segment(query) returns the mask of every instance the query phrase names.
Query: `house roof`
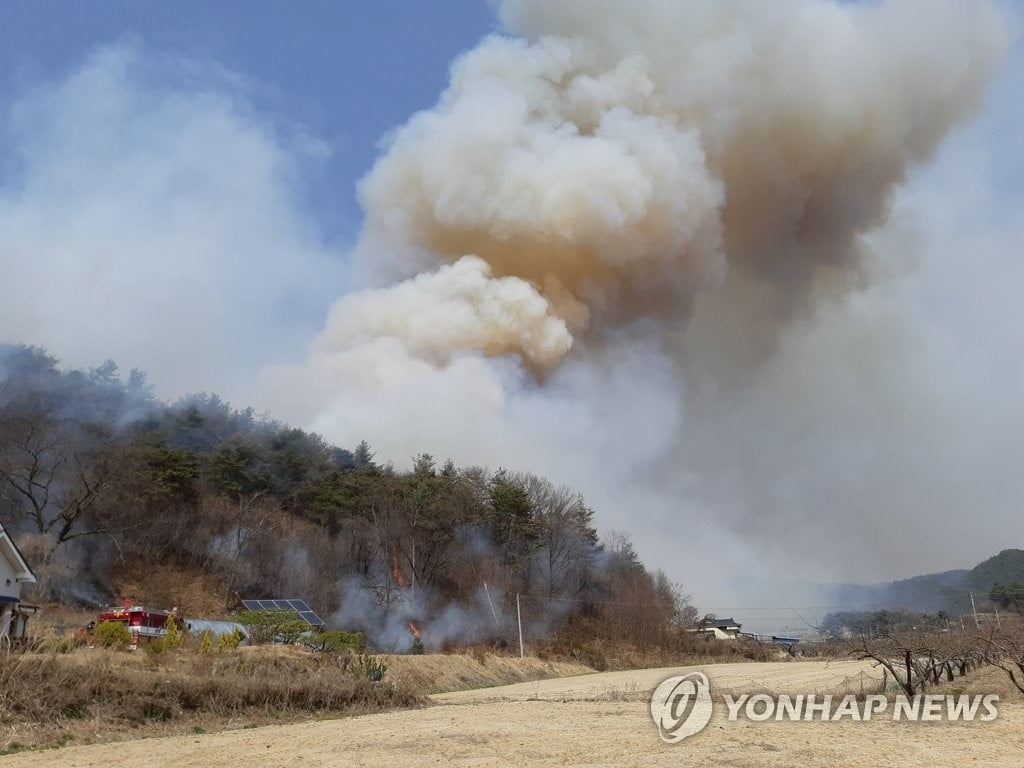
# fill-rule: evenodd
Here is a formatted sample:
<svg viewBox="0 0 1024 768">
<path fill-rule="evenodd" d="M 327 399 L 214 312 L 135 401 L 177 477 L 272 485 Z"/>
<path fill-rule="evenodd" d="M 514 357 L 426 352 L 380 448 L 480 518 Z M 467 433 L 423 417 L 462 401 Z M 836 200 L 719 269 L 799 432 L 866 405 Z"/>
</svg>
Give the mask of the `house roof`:
<svg viewBox="0 0 1024 768">
<path fill-rule="evenodd" d="M 27 583 L 36 583 L 36 579 L 35 575 L 13 540 L 0 523 L 0 554 L 6 557 L 14 567 L 16 572 L 15 577 L 17 581 Z"/>
<path fill-rule="evenodd" d="M 722 629 L 734 627 L 738 628 L 740 625 L 734 619 L 730 618 L 728 619 L 711 619 L 700 622 L 701 626 L 706 627 L 712 627 Z"/>
</svg>

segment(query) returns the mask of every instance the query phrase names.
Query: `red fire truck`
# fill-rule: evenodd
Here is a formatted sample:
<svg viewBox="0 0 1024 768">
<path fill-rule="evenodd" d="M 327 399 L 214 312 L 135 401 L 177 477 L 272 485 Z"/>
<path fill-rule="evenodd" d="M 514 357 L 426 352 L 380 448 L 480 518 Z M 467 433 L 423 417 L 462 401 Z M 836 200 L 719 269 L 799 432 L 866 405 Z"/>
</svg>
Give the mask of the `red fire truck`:
<svg viewBox="0 0 1024 768">
<path fill-rule="evenodd" d="M 136 605 L 130 600 L 126 600 L 121 608 L 111 609 L 99 614 L 97 622 L 120 622 L 128 628 L 132 635 L 132 650 L 136 649 L 141 642 L 147 642 L 166 635 L 167 621 L 172 620 L 182 624 L 175 612 L 152 610 Z"/>
</svg>

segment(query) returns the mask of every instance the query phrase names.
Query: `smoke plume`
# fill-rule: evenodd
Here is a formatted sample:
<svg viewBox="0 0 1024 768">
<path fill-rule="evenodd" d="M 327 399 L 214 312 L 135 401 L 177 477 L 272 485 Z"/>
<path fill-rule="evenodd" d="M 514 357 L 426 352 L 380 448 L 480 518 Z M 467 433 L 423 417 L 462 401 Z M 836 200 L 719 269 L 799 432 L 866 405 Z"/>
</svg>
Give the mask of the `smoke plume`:
<svg viewBox="0 0 1024 768">
<path fill-rule="evenodd" d="M 953 123 L 974 111 L 1004 47 L 1000 18 L 986 4 L 902 1 L 866 6 L 802 0 L 765 4 L 753 2 L 549 2 L 511 0 L 500 11 L 508 29 L 525 37 L 488 39 L 454 65 L 450 87 L 433 110 L 417 115 L 393 135 L 386 153 L 361 186 L 367 221 L 359 254 L 368 271 L 385 279 L 407 278 L 471 254 L 491 267 L 490 282 L 512 276 L 529 282 L 548 301 L 547 314 L 577 334 L 596 335 L 640 318 L 684 320 L 701 291 L 721 286 L 727 273 L 786 315 L 825 267 L 851 267 L 857 256 L 856 237 L 884 220 L 892 187 L 904 179 L 908 165 L 929 157 Z M 562 357 L 553 348 L 538 361 L 536 317 L 531 313 L 491 310 L 496 289 L 487 279 L 462 287 L 469 265 L 397 286 L 382 311 L 413 312 L 443 285 L 477 300 L 475 347 L 488 355 L 516 352 L 529 361 L 551 366 Z M 454 334 L 450 348 L 463 347 L 465 315 L 461 306 L 446 306 L 423 320 Z M 333 314 L 321 341 L 348 337 L 350 297 Z M 382 329 L 381 335 L 411 340 L 410 354 L 420 357 L 418 324 L 408 323 L 406 332 Z"/>
<path fill-rule="evenodd" d="M 845 349 L 878 371 L 900 364 L 898 345 L 888 346 L 892 314 L 874 313 L 863 291 L 907 263 L 896 237 L 872 235 L 889 222 L 894 197 L 912 169 L 929 160 L 954 126 L 974 114 L 1010 43 L 1005 18 L 992 1 L 898 0 L 852 4 L 821 0 L 637 0 L 504 0 L 498 9 L 506 34 L 490 36 L 453 64 L 450 85 L 436 104 L 395 131 L 360 189 L 366 224 L 352 258 L 366 289 L 339 298 L 303 367 L 268 369 L 264 380 L 276 409 L 349 443 L 365 436 L 385 455 L 402 460 L 417 450 L 446 451 L 458 459 L 531 468 L 580 486 L 605 520 L 637 531 L 641 551 L 688 581 L 694 569 L 675 565 L 667 538 L 686 535 L 695 549 L 730 545 L 754 533 L 763 537 L 762 555 L 807 553 L 821 533 L 782 535 L 767 521 L 796 526 L 829 515 L 829 494 L 847 493 L 842 512 L 875 499 L 854 479 L 793 464 L 819 454 L 840 466 L 848 457 L 841 400 L 859 396 L 843 372 Z M 881 406 L 897 409 L 912 390 L 894 382 Z M 885 445 L 888 426 L 854 448 L 868 453 Z M 906 412 L 895 427 L 917 432 L 919 413 Z M 820 418 L 827 446 L 807 447 Z M 927 482 L 926 473 L 909 474 L 910 482 Z"/>
</svg>

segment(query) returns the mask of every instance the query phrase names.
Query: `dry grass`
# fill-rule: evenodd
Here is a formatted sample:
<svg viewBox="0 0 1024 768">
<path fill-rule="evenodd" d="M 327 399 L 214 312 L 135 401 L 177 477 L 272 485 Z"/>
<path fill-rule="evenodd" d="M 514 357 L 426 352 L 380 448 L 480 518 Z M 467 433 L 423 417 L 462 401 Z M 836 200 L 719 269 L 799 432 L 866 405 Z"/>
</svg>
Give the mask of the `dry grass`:
<svg viewBox="0 0 1024 768">
<path fill-rule="evenodd" d="M 592 673 L 593 669 L 579 663 L 495 655 L 476 651 L 468 653 L 392 656 L 383 657 L 389 669 L 388 678 L 404 689 L 422 695 L 426 695 L 466 690 Z"/>
<path fill-rule="evenodd" d="M 30 654 L 0 655 L 0 751 L 79 741 L 137 737 L 185 729 L 216 729 L 242 722 L 251 724 L 313 717 L 356 714 L 420 704 L 420 697 L 392 683 L 373 683 L 352 673 L 350 656 L 309 654 L 300 652 L 272 653 L 256 649 L 217 654 L 173 652 L 157 656 L 87 649 L 66 655 Z"/>
<path fill-rule="evenodd" d="M 773 661 L 786 662 L 795 660 L 783 649 L 750 641 L 725 641 L 681 636 L 671 644 L 641 647 L 626 643 L 603 641 L 595 638 L 575 640 L 564 635 L 536 645 L 536 655 L 543 659 L 581 664 L 597 671 L 613 671 L 715 663 L 731 663 L 748 661 L 761 662 Z"/>
<path fill-rule="evenodd" d="M 30 619 L 28 626 L 29 634 L 35 639 L 47 639 L 68 636 L 73 633 L 76 629 L 84 626 L 90 621 L 97 620 L 97 610 L 54 604 L 44 604 L 39 612 Z"/>
<path fill-rule="evenodd" d="M 976 695 L 999 694 L 1001 702 L 1024 702 L 1024 696 L 1010 681 L 1004 671 L 992 666 L 984 666 L 972 672 L 964 678 L 959 678 L 951 683 L 945 683 L 929 692 L 949 694 L 961 694 Z"/>
<path fill-rule="evenodd" d="M 308 719 L 358 714 L 419 705 L 428 694 L 584 674 L 594 671 L 580 664 L 498 656 L 478 651 L 464 654 L 378 657 L 389 667 L 383 683 L 374 683 L 357 676 L 352 670 L 353 654 L 312 654 L 295 646 L 257 646 L 224 653 L 201 654 L 189 649 L 155 654 L 82 649 L 67 654 L 35 653 L 0 655 L 0 753 L 69 744 L 139 738 L 193 731 L 202 732 Z"/>
</svg>

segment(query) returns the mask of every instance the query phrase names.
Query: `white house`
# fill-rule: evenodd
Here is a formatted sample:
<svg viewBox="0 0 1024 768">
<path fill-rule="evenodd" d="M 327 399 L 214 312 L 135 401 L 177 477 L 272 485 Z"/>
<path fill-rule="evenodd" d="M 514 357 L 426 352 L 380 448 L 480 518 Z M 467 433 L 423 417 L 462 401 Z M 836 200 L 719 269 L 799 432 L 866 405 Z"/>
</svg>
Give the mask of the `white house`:
<svg viewBox="0 0 1024 768">
<path fill-rule="evenodd" d="M 737 640 L 741 632 L 741 625 L 732 618 L 726 619 L 719 619 L 709 616 L 699 622 L 696 629 L 690 631 L 705 637 L 726 640 Z"/>
<path fill-rule="evenodd" d="M 37 610 L 36 606 L 30 606 L 21 602 L 20 596 L 22 584 L 36 582 L 36 577 L 6 530 L 0 524 L 0 640 L 19 639 L 25 636 L 26 625 L 29 616 Z"/>
</svg>

